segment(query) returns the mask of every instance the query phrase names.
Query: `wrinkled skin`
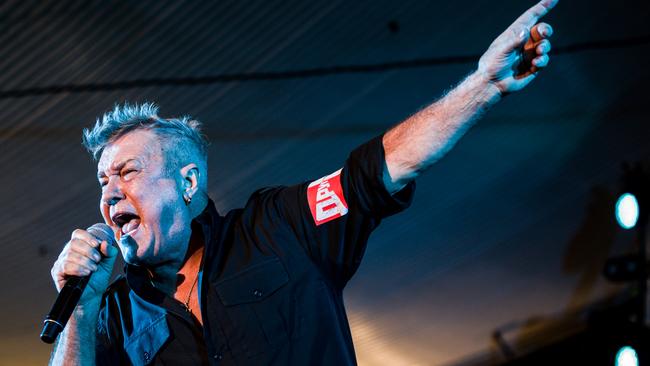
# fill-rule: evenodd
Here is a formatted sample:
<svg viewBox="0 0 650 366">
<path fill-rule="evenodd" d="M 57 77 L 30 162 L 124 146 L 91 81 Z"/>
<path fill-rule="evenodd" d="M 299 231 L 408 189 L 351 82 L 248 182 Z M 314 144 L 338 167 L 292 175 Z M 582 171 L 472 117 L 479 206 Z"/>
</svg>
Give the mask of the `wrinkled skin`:
<svg viewBox="0 0 650 366">
<path fill-rule="evenodd" d="M 179 266 L 185 254 L 191 233 L 190 224 L 192 217 L 183 199 L 184 185 L 181 177 L 167 172 L 165 160 L 157 134 L 149 130 L 135 130 L 114 141 L 105 148 L 98 163 L 98 176 L 102 190 L 100 209 L 105 221 L 114 231 L 123 256 L 127 263 L 147 266 L 153 268 L 177 262 Z M 135 214 L 139 218 L 121 227 L 121 221 L 114 220 L 119 213 Z"/>
<path fill-rule="evenodd" d="M 191 233 L 191 213 L 182 196 L 196 192 L 196 179 L 187 179 L 187 172 L 197 168 L 193 163 L 179 169 L 168 169 L 158 136 L 150 130 L 134 130 L 107 144 L 98 163 L 98 177 L 102 190 L 100 209 L 106 223 L 113 229 L 124 259 L 127 263 L 146 266 L 159 276 L 160 280 L 174 283 L 175 274 L 183 264 Z M 86 230 L 78 229 L 73 232 L 70 240 L 65 246 L 51 270 L 57 290 L 61 289 L 69 276 L 92 276 L 78 304 L 83 305 L 89 302 L 97 303 L 108 285 L 118 251 L 106 242 L 100 242 Z M 114 221 L 118 213 L 128 213 L 137 219 L 128 224 Z M 128 236 L 123 233 L 123 229 L 130 232 Z M 172 292 L 174 285 L 167 285 Z"/>
</svg>

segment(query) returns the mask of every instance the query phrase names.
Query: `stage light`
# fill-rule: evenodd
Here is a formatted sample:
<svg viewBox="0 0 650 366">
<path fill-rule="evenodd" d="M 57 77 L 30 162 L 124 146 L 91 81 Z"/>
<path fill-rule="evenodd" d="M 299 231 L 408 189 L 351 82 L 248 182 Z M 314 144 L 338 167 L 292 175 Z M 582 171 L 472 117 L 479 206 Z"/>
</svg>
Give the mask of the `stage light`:
<svg viewBox="0 0 650 366">
<path fill-rule="evenodd" d="M 629 346 L 625 346 L 620 348 L 616 355 L 615 366 L 638 366 L 639 364 L 637 354 L 634 348 Z"/>
<path fill-rule="evenodd" d="M 639 217 L 639 206 L 636 198 L 633 194 L 629 193 L 623 193 L 619 198 L 616 204 L 615 211 L 616 218 L 620 226 L 625 229 L 629 229 L 633 228 L 636 224 Z"/>
</svg>

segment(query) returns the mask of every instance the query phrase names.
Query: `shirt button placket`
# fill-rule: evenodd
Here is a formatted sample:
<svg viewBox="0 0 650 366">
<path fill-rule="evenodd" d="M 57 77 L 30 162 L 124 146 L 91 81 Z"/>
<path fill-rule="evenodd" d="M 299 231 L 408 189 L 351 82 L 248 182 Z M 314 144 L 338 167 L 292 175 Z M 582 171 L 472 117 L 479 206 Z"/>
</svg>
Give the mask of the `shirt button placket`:
<svg viewBox="0 0 650 366">
<path fill-rule="evenodd" d="M 146 352 L 143 352 L 144 363 L 146 364 L 149 363 L 150 359 L 150 355 L 149 352 L 145 351 Z"/>
</svg>

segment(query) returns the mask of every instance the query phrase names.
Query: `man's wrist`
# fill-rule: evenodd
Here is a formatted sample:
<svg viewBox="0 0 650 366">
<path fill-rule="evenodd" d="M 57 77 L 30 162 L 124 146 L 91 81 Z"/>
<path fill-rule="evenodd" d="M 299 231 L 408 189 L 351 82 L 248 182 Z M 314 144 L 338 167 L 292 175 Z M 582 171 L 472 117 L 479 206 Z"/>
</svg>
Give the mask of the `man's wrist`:
<svg viewBox="0 0 650 366">
<path fill-rule="evenodd" d="M 95 350 L 97 323 L 100 307 L 100 299 L 79 304 L 73 312 L 63 332 L 60 334 L 54 347 L 49 365 L 87 365 L 94 364 L 95 358 Z"/>
<path fill-rule="evenodd" d="M 481 90 L 485 92 L 484 96 L 485 100 L 492 104 L 496 103 L 501 100 L 505 93 L 502 92 L 497 83 L 493 81 L 491 77 L 481 70 L 477 70 L 472 74 L 470 76 Z"/>
<path fill-rule="evenodd" d="M 77 323 L 77 325 L 90 324 L 95 325 L 99 314 L 100 306 L 101 302 L 101 298 L 97 298 L 78 305 L 73 312 L 70 319 L 70 322 Z"/>
</svg>

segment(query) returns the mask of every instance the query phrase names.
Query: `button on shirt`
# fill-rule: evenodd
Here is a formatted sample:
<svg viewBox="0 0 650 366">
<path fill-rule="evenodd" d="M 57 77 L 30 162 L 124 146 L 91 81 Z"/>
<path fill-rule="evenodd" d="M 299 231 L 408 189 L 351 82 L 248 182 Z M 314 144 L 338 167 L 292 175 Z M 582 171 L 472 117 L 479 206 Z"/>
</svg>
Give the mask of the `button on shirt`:
<svg viewBox="0 0 650 366">
<path fill-rule="evenodd" d="M 124 277 L 117 279 L 104 294 L 98 323 L 96 352 L 98 365 L 176 365 L 356 365 L 356 360 L 348 322 L 343 304 L 342 290 L 359 266 L 369 235 L 382 219 L 407 207 L 413 195 L 414 182 L 391 196 L 383 185 L 384 155 L 381 135 L 360 146 L 351 153 L 342 169 L 317 180 L 292 186 L 267 188 L 256 191 L 242 209 L 235 209 L 222 216 L 218 214 L 212 201 L 192 223 L 192 230 L 200 230 L 206 243 L 198 286 L 203 326 L 176 300 L 155 289 L 145 269 L 127 265 Z"/>
</svg>

